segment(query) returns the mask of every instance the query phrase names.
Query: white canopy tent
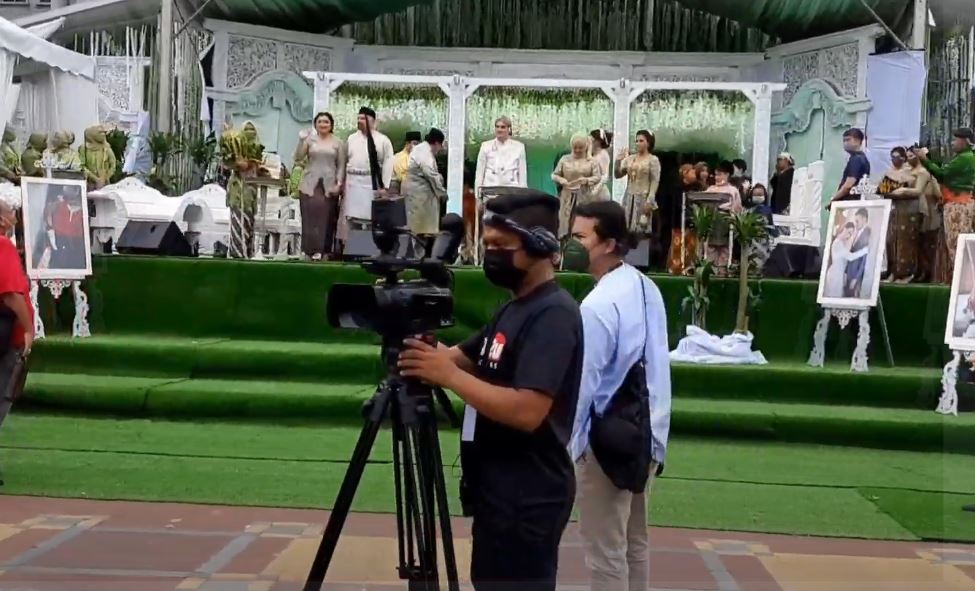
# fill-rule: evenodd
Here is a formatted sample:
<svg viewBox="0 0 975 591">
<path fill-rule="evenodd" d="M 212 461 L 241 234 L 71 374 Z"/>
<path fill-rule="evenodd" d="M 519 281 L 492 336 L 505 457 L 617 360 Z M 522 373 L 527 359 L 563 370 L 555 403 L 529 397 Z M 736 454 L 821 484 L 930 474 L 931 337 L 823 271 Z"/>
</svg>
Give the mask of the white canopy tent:
<svg viewBox="0 0 975 591">
<path fill-rule="evenodd" d="M 449 99 L 447 140 L 449 146 L 465 146 L 467 101 L 478 88 L 492 86 L 557 89 L 562 88 L 581 88 L 600 89 L 614 104 L 614 151 L 629 141 L 630 111 L 633 102 L 645 93 L 662 90 L 709 91 L 742 92 L 755 106 L 752 172 L 755 182 L 766 184 L 771 163 L 770 156 L 771 106 L 773 93 L 783 91 L 787 85 L 782 83 L 708 82 L 637 82 L 624 79 L 614 81 L 600 80 L 470 78 L 461 76 L 428 76 L 360 74 L 305 71 L 303 75 L 314 83 L 314 112 L 328 110 L 332 95 L 344 82 L 398 85 L 438 86 Z M 448 211 L 458 213 L 462 210 L 463 170 L 464 150 L 451 149 L 448 153 Z M 622 198 L 625 184 L 614 183 L 614 197 L 618 200 Z"/>
<path fill-rule="evenodd" d="M 4 125 L 9 121 L 15 109 L 18 99 L 23 99 L 22 92 L 15 94 L 13 82 L 14 70 L 19 62 L 30 61 L 44 71 L 33 76 L 44 76 L 49 82 L 48 105 L 54 114 L 43 128 L 49 131 L 55 129 L 72 129 L 78 133 L 74 121 L 83 126 L 97 122 L 97 91 L 94 86 L 95 62 L 93 58 L 74 52 L 49 42 L 44 38 L 54 32 L 60 24 L 56 21 L 42 24 L 36 31 L 23 29 L 0 16 L 0 116 Z M 90 110 L 85 99 L 89 92 L 92 98 Z M 60 105 L 72 105 L 62 114 Z"/>
</svg>

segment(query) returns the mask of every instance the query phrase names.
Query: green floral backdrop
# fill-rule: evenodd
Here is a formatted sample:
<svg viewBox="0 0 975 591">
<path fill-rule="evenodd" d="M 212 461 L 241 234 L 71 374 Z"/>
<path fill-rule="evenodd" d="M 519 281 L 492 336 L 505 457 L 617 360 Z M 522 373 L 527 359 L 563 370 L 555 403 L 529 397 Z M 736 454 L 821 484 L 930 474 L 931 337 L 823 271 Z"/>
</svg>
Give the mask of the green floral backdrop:
<svg viewBox="0 0 975 591">
<path fill-rule="evenodd" d="M 378 84 L 361 84 L 344 83 L 333 93 L 330 110 L 336 121 L 336 132 L 339 137 L 346 137 L 355 131 L 358 112 L 362 106 L 369 106 L 377 112 L 377 128 L 390 138 L 396 150 L 401 149 L 405 134 L 414 130 L 425 134 L 431 127 L 436 127 L 447 133 L 449 99 L 439 88 L 427 86 L 385 86 Z"/>
<path fill-rule="evenodd" d="M 631 104 L 631 132 L 641 129 L 651 130 L 655 134 L 657 150 L 683 153 L 698 152 L 714 152 L 724 158 L 731 159 L 741 156 L 747 160 L 752 150 L 752 141 L 754 129 L 754 109 L 752 104 L 741 92 L 712 92 L 657 91 L 646 93 Z"/>
<path fill-rule="evenodd" d="M 515 137 L 527 146 L 529 186 L 555 192 L 550 175 L 558 156 L 568 152 L 570 136 L 599 128 L 612 129 L 613 105 L 607 96 L 598 90 L 554 90 L 493 87 L 478 90 L 468 101 L 465 158 L 471 166 L 476 159 L 479 143 L 494 137 L 494 120 L 504 114 L 512 119 Z M 659 91 L 645 94 L 634 102 L 631 109 L 631 130 L 648 129 L 655 133 L 657 150 L 683 153 L 699 152 L 718 153 L 722 158 L 750 157 L 754 115 L 751 103 L 740 93 Z M 377 128 L 391 138 L 396 150 L 400 149 L 406 132 L 412 130 L 425 132 L 432 126 L 448 132 L 448 99 L 439 88 L 418 86 L 389 86 L 345 83 L 333 94 L 331 111 L 336 120 L 336 133 L 343 138 L 354 132 L 358 109 L 365 104 L 378 112 Z"/>
</svg>

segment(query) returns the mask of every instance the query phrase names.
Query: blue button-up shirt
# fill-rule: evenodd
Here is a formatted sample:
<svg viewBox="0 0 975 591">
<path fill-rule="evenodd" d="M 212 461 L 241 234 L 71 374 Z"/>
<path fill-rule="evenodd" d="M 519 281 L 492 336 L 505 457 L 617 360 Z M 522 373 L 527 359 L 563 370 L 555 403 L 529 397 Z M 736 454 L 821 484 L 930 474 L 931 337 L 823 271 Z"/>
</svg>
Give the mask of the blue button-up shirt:
<svg viewBox="0 0 975 591">
<path fill-rule="evenodd" d="M 664 463 L 670 425 L 671 405 L 671 386 L 666 314 L 662 296 L 654 283 L 633 267 L 625 264 L 602 277 L 581 305 L 584 333 L 584 359 L 577 411 L 569 450 L 574 460 L 579 459 L 589 446 L 590 409 L 594 404 L 597 415 L 602 415 L 614 393 L 619 389 L 628 371 L 645 353 L 652 433 L 651 451 L 653 459 L 660 464 Z M 641 302 L 644 292 L 647 299 Z"/>
</svg>

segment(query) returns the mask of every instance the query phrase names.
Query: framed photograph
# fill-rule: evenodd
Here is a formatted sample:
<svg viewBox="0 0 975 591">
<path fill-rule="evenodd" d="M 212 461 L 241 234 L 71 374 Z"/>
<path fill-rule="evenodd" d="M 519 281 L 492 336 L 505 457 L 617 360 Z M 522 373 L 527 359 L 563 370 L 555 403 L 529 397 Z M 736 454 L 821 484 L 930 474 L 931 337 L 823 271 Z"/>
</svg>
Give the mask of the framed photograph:
<svg viewBox="0 0 975 591">
<path fill-rule="evenodd" d="M 961 234 L 956 249 L 945 336 L 945 342 L 952 350 L 975 351 L 975 234 Z"/>
<path fill-rule="evenodd" d="M 26 266 L 28 275 L 32 279 L 82 279 L 92 274 L 90 238 L 86 184 L 83 180 L 23 177 L 21 183 Z"/>
<path fill-rule="evenodd" d="M 891 207 L 890 200 L 845 201 L 834 203 L 831 208 L 816 301 L 822 306 L 836 308 L 868 308 L 876 305 L 885 257 L 886 238 Z"/>
</svg>

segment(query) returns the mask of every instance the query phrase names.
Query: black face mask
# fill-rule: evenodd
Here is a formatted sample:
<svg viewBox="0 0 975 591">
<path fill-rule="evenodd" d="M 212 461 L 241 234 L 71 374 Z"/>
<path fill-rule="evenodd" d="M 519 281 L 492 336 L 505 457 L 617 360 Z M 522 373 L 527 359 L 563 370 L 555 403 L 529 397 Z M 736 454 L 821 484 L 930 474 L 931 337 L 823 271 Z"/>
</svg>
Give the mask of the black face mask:
<svg viewBox="0 0 975 591">
<path fill-rule="evenodd" d="M 483 268 L 486 278 L 492 283 L 500 287 L 514 291 L 523 283 L 527 270 L 516 267 L 514 261 L 515 250 L 507 249 L 486 249 L 484 256 Z"/>
</svg>

